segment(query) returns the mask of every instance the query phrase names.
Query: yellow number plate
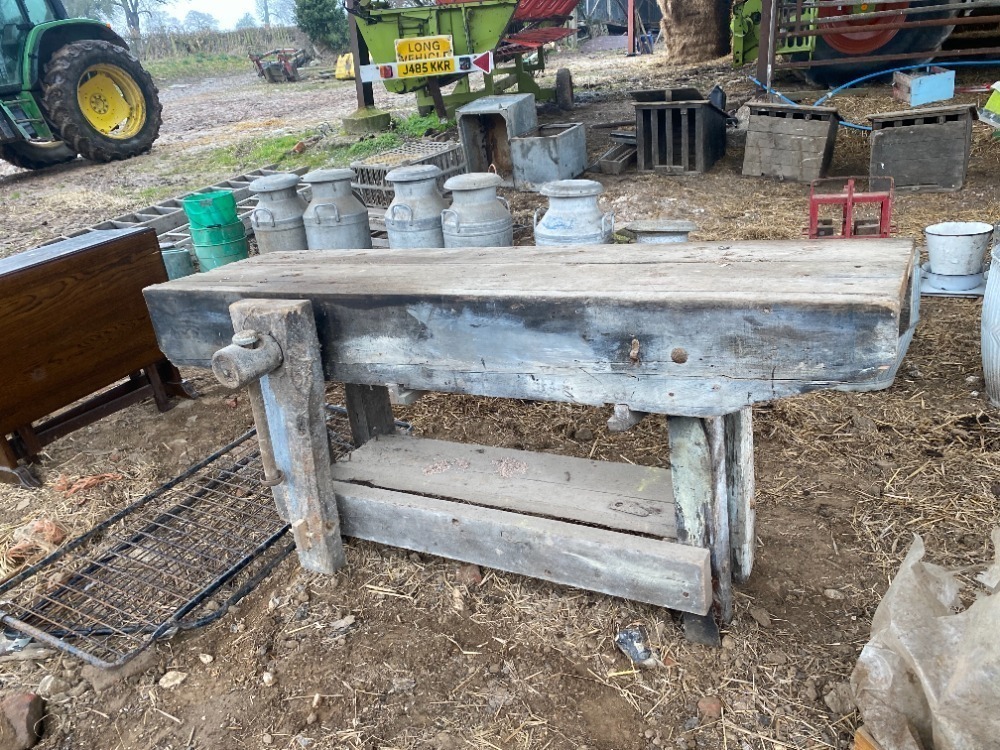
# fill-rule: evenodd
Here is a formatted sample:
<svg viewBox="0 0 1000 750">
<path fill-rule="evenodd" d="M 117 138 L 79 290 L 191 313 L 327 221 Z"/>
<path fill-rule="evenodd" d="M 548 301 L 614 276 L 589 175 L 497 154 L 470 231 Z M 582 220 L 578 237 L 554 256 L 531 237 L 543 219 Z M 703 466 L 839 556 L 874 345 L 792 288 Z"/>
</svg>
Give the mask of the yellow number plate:
<svg viewBox="0 0 1000 750">
<path fill-rule="evenodd" d="M 447 35 L 397 39 L 395 42 L 396 58 L 399 63 L 450 57 L 453 55 L 452 37 Z"/>
<path fill-rule="evenodd" d="M 400 63 L 397 66 L 397 74 L 399 78 L 431 76 L 436 76 L 452 74 L 456 71 L 456 60 L 452 57 L 444 59 L 428 60 Z"/>
</svg>

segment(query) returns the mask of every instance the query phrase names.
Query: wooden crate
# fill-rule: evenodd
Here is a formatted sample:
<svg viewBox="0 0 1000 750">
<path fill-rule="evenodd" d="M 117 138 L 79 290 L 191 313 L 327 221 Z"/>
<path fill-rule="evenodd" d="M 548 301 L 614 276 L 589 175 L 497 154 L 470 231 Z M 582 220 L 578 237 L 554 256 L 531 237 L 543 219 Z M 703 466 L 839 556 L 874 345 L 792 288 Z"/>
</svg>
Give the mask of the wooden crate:
<svg viewBox="0 0 1000 750">
<path fill-rule="evenodd" d="M 837 109 L 824 107 L 803 107 L 787 104 L 754 103 L 749 105 L 750 115 L 742 174 L 750 176 L 765 176 L 808 182 L 825 177 L 832 160 L 839 119 Z"/>
<path fill-rule="evenodd" d="M 640 171 L 660 171 L 670 174 L 706 173 L 726 152 L 726 113 L 706 101 L 636 103 L 637 164 Z"/>
<path fill-rule="evenodd" d="M 971 147 L 972 123 L 978 118 L 974 104 L 893 112 L 869 116 L 872 126 L 870 168 L 870 177 L 892 176 L 897 189 L 944 191 L 962 189 L 966 178 Z"/>
</svg>

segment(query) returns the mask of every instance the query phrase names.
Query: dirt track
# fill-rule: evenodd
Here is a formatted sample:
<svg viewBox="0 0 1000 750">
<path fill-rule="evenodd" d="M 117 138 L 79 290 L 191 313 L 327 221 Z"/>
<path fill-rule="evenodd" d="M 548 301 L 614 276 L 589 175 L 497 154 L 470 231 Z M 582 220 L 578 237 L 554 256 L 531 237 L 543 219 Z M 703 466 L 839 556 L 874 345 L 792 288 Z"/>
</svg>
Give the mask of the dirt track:
<svg viewBox="0 0 1000 750">
<path fill-rule="evenodd" d="M 933 558 L 953 566 L 986 559 L 987 529 L 1000 521 L 995 498 L 1000 441 L 981 385 L 977 301 L 925 300 L 921 327 L 894 387 L 872 395 L 819 393 L 755 409 L 759 555 L 754 576 L 737 594 L 737 616 L 720 651 L 687 644 L 668 611 L 484 569 L 481 583 L 458 563 L 370 544 L 348 543 L 348 567 L 333 578 L 304 574 L 289 560 L 237 609 L 204 630 L 183 634 L 156 647 L 152 670 L 96 693 L 73 658 L 56 656 L 34 662 L 0 662 L 0 690 L 35 689 L 47 674 L 57 680 L 42 748 L 485 748 L 643 750 L 658 748 L 847 748 L 858 716 L 833 698 L 868 636 L 872 613 L 914 531 L 924 534 Z M 167 184 L 177 193 L 230 176 L 198 168 L 198 153 L 259 134 L 313 127 L 353 109 L 353 90 L 344 84 L 267 87 L 248 76 L 164 89 L 164 134 L 151 155 L 105 167 L 80 161 L 39 175 L 0 169 L 0 209 L 5 217 L 0 256 L 21 250 L 37 241 L 147 204 L 142 189 Z M 46 515 L 77 534 L 247 429 L 252 421 L 244 397 L 233 400 L 204 372 L 187 372 L 202 396 L 160 416 L 150 403 L 133 407 L 53 444 L 39 473 L 47 486 L 35 492 L 0 485 L 0 544 L 16 526 Z M 656 416 L 621 436 L 606 432 L 607 410 L 432 395 L 396 415 L 433 437 L 667 466 L 665 422 Z M 626 219 L 660 215 L 695 220 L 703 239 L 794 238 L 805 220 L 805 187 L 740 177 L 740 143 L 733 141 L 731 153 L 708 176 L 679 178 L 631 174 L 605 179 L 607 203 Z M 567 55 L 585 104 L 573 115 L 590 124 L 629 116 L 625 89 L 689 82 L 678 71 L 608 53 L 595 61 Z M 959 194 L 902 197 L 896 215 L 901 235 L 918 239 L 921 227 L 938 219 L 1000 217 L 995 171 L 999 146 L 978 130 L 970 185 Z M 618 629 L 636 621 L 646 624 L 666 667 L 634 674 L 612 643 Z M 124 478 L 70 497 L 54 489 L 55 479 L 115 472 Z M 843 134 L 835 167 L 843 173 L 865 168 L 856 137 Z M 736 78 L 721 66 L 689 74 L 699 84 Z M 537 196 L 511 196 L 521 224 L 539 203 Z M 724 718 L 699 716 L 698 700 L 720 697 Z M 164 689 L 157 682 L 168 669 L 188 673 L 180 687 Z M 592 157 L 605 147 L 607 130 L 589 129 L 588 146 Z M 883 98 L 843 102 L 848 110 L 887 105 Z M 357 624 L 345 634 L 330 628 L 349 614 Z"/>
</svg>

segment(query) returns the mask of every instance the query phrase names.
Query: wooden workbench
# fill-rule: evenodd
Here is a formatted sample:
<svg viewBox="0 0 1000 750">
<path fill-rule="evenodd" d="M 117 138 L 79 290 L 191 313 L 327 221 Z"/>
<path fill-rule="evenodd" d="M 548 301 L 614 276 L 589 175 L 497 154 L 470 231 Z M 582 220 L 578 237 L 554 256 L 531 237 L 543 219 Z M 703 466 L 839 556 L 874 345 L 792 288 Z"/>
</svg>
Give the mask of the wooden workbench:
<svg viewBox="0 0 1000 750">
<path fill-rule="evenodd" d="M 329 571 L 341 564 L 341 533 L 663 605 L 713 622 L 732 618 L 732 583 L 746 579 L 752 567 L 754 533 L 751 404 L 820 389 L 874 390 L 890 384 L 917 322 L 918 267 L 912 241 L 859 239 L 546 248 L 275 253 L 144 290 L 160 346 L 176 365 L 207 367 L 237 329 L 270 333 L 285 352 L 284 363 L 261 380 L 275 459 L 286 480 L 274 490 L 292 522 L 304 566 Z M 386 384 L 412 390 L 616 406 L 615 427 L 626 428 L 647 413 L 669 414 L 670 470 L 395 436 Z M 356 449 L 349 460 L 325 469 L 321 395 L 323 380 L 345 382 Z"/>
</svg>

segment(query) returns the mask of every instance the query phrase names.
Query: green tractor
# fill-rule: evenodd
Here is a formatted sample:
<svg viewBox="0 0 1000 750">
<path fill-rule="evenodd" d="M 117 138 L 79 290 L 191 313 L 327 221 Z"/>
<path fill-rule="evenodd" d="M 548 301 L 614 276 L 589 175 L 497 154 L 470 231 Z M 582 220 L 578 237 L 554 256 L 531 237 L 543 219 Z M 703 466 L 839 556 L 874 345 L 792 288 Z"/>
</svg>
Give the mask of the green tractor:
<svg viewBox="0 0 1000 750">
<path fill-rule="evenodd" d="M 161 123 L 161 107 L 153 80 L 128 49 L 126 42 L 106 25 L 90 19 L 69 19 L 61 0 L 0 0 L 0 158 L 22 168 L 37 169 L 73 160 L 78 154 L 93 161 L 104 162 L 128 158 L 149 151 L 158 134 Z"/>
</svg>

